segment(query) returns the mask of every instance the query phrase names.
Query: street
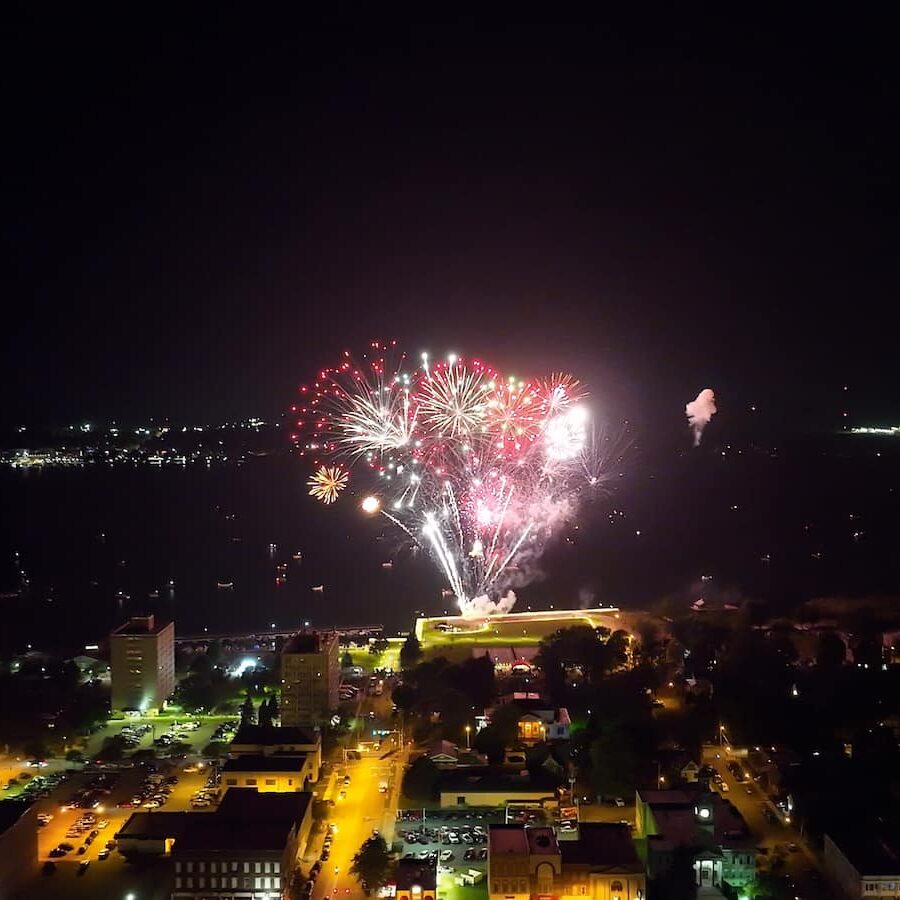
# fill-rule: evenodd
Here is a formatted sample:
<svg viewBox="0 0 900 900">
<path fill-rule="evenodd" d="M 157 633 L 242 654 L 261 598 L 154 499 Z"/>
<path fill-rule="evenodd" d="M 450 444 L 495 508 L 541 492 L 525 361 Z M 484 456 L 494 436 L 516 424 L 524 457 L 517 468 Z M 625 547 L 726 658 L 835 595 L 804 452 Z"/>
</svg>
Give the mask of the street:
<svg viewBox="0 0 900 900">
<path fill-rule="evenodd" d="M 804 898 L 820 898 L 828 895 L 820 879 L 821 868 L 818 858 L 800 834 L 789 824 L 784 824 L 784 814 L 759 788 L 744 765 L 745 781 L 737 781 L 727 765 L 730 759 L 725 748 L 714 745 L 704 745 L 702 762 L 715 768 L 727 786 L 727 790 L 718 789 L 722 796 L 736 807 L 746 822 L 760 849 L 761 868 L 771 868 L 773 873 L 791 878 L 797 889 L 797 895 Z M 763 813 L 766 807 L 771 812 L 768 820 Z M 794 844 L 798 850 L 790 852 L 788 844 Z"/>
</svg>

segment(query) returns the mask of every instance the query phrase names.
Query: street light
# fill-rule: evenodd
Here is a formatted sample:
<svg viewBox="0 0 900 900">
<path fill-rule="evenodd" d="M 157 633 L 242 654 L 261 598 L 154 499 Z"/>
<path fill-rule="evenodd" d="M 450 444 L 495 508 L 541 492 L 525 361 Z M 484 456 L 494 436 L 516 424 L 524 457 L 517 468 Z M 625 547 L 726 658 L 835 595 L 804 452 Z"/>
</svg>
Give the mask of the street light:
<svg viewBox="0 0 900 900">
<path fill-rule="evenodd" d="M 467 724 L 465 727 L 466 741 L 466 749 L 470 751 L 470 738 L 471 726 Z"/>
</svg>

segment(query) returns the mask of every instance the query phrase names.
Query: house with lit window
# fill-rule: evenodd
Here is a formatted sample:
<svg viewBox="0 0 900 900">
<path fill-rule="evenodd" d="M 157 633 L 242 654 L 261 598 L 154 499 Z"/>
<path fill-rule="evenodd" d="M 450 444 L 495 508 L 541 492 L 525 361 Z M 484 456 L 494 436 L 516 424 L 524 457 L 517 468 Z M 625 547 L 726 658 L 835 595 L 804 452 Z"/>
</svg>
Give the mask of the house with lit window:
<svg viewBox="0 0 900 900">
<path fill-rule="evenodd" d="M 636 796 L 635 843 L 646 864 L 648 877 L 652 879 L 666 875 L 676 848 L 686 847 L 692 850 L 697 884 L 709 892 L 722 889 L 726 883 L 733 888 L 741 888 L 756 877 L 756 847 L 750 831 L 737 809 L 719 794 L 710 792 L 702 784 L 697 788 L 687 787 L 676 790 L 638 790 Z"/>
<path fill-rule="evenodd" d="M 517 739 L 519 743 L 530 746 L 545 741 L 566 740 L 570 737 L 571 720 L 566 708 L 554 709 L 538 692 L 515 692 L 498 698 L 497 706 L 513 704 L 521 710 L 517 725 Z M 484 715 L 477 718 L 476 723 L 478 730 L 489 724 L 497 707 L 484 710 Z"/>
<path fill-rule="evenodd" d="M 647 891 L 644 867 L 637 854 L 628 826 L 615 823 L 580 823 L 578 838 L 558 842 L 554 829 L 546 826 L 492 825 L 489 830 L 488 885 L 490 900 L 531 900 L 536 897 L 550 897 L 560 900 L 587 898 L 594 900 L 644 900 Z"/>
<path fill-rule="evenodd" d="M 232 789 L 227 791 L 216 813 L 192 813 L 171 850 L 174 882 L 170 900 L 269 900 L 282 897 L 300 856 L 304 852 L 311 825 L 311 795 L 306 793 L 259 793 L 253 790 Z"/>
</svg>

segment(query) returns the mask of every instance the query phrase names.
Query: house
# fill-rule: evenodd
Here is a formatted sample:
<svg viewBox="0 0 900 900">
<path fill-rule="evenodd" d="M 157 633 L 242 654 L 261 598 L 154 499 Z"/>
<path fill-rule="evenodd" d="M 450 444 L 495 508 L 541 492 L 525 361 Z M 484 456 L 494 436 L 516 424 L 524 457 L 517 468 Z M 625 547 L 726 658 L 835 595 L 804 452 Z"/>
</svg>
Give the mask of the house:
<svg viewBox="0 0 900 900">
<path fill-rule="evenodd" d="M 872 897 L 889 898 L 900 896 L 900 830 L 894 829 L 876 834 L 869 832 L 851 831 L 838 835 L 825 834 L 824 839 L 824 866 L 827 877 L 843 897 L 853 900 Z"/>
<path fill-rule="evenodd" d="M 739 889 L 756 877 L 756 848 L 751 834 L 738 810 L 725 799 L 702 788 L 685 788 L 676 790 L 639 790 L 636 795 L 636 818 L 635 831 L 636 843 L 645 861 L 650 879 L 666 874 L 676 847 L 690 847 L 694 852 L 694 868 L 698 885 L 709 890 L 721 889 L 724 883 Z"/>
<path fill-rule="evenodd" d="M 559 842 L 552 828 L 543 826 L 493 825 L 489 828 L 488 887 L 490 900 L 530 900 L 534 897 L 588 897 L 597 900 L 644 900 L 646 889 L 644 868 L 637 854 L 627 826 L 610 823 L 589 823 L 581 825 L 578 839 Z"/>
<path fill-rule="evenodd" d="M 514 704 L 522 710 L 517 723 L 518 732 L 517 737 L 519 742 L 526 745 L 533 745 L 544 741 L 557 740 L 566 740 L 570 737 L 571 720 L 565 708 L 553 709 L 538 692 L 515 692 L 498 698 L 497 706 Z M 496 707 L 485 710 L 484 716 L 478 719 L 479 730 L 489 724 Z"/>
<path fill-rule="evenodd" d="M 701 767 L 695 760 L 689 759 L 679 768 L 679 774 L 683 782 L 692 783 L 697 783 Z"/>
</svg>

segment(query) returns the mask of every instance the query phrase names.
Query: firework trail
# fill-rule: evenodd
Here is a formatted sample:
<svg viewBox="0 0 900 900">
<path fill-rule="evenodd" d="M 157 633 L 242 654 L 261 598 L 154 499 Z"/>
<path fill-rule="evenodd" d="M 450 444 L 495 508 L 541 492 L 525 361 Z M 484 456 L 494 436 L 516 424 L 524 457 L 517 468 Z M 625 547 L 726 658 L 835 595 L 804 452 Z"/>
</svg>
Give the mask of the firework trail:
<svg viewBox="0 0 900 900">
<path fill-rule="evenodd" d="M 537 559 L 553 531 L 575 514 L 578 496 L 607 477 L 614 454 L 596 449 L 583 387 L 572 377 L 561 372 L 533 381 L 503 375 L 481 360 L 464 360 L 453 355 L 433 362 L 423 353 L 420 365 L 412 368 L 394 343 L 373 342 L 359 364 L 346 351 L 338 366 L 321 370 L 312 384 L 300 387 L 300 399 L 291 411 L 296 415 L 295 447 L 313 458 L 317 471 L 309 483 L 312 496 L 331 504 L 347 485 L 348 469 L 367 484 L 363 511 L 384 516 L 418 544 L 427 548 L 456 598 L 463 616 L 508 613 L 516 599 L 508 589 L 512 581 L 523 583 L 520 561 Z"/>
</svg>

